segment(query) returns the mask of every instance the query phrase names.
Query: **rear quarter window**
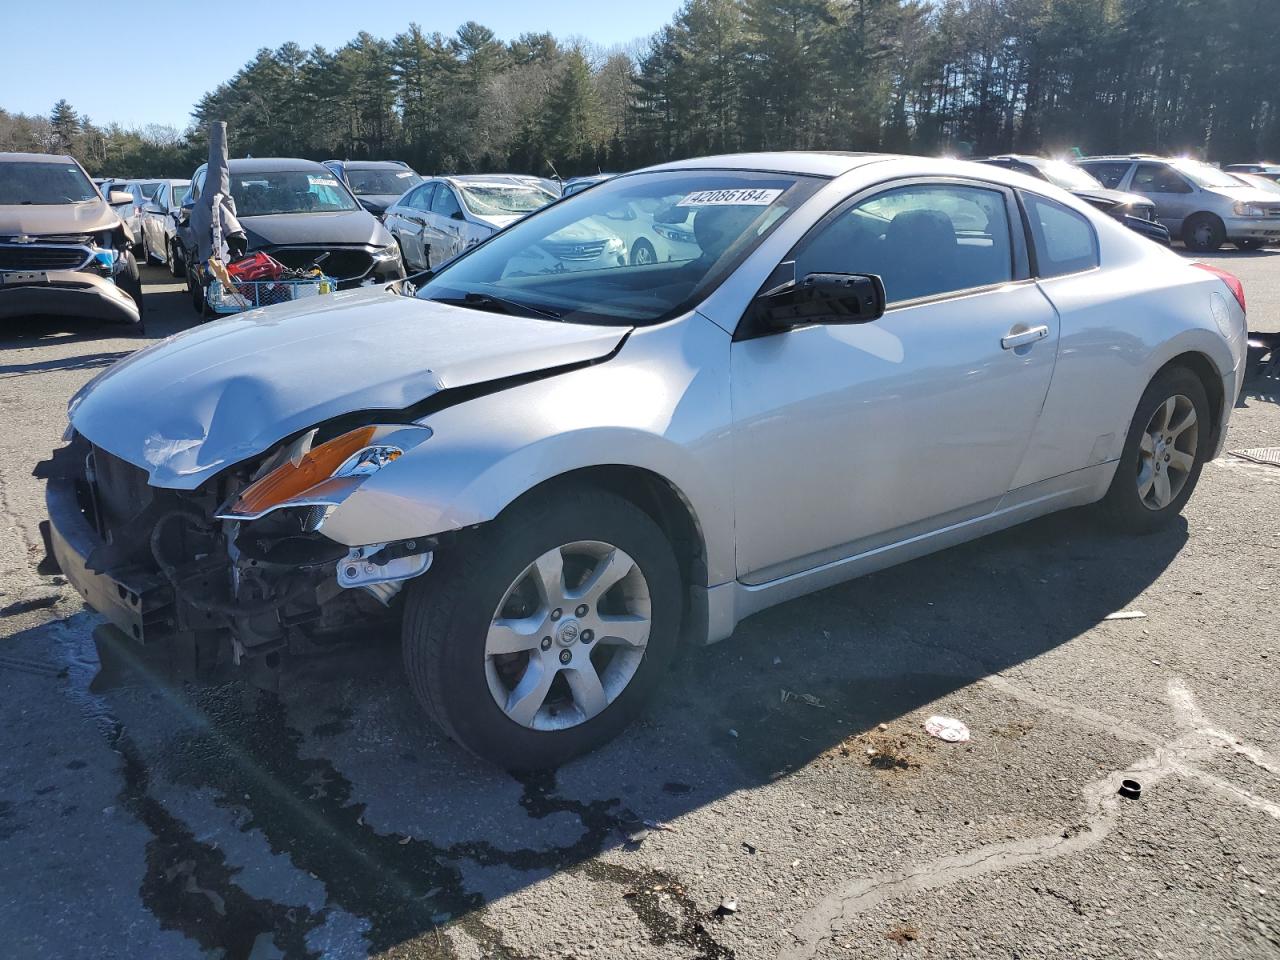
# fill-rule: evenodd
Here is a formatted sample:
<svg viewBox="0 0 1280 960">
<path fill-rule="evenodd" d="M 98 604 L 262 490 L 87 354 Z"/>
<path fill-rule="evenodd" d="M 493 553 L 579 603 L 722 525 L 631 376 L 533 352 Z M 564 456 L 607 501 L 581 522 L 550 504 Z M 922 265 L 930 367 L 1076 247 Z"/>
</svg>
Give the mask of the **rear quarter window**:
<svg viewBox="0 0 1280 960">
<path fill-rule="evenodd" d="M 1043 279 L 1091 270 L 1099 265 L 1100 260 L 1096 233 L 1091 223 L 1081 214 L 1057 202 L 1032 194 L 1022 194 L 1031 228 L 1036 256 L 1037 275 Z"/>
</svg>

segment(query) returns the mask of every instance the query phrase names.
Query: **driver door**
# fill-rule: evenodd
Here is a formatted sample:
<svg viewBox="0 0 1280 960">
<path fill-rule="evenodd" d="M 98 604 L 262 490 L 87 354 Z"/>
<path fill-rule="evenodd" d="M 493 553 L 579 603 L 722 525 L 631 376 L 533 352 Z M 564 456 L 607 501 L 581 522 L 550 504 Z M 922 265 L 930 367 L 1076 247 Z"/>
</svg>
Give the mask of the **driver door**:
<svg viewBox="0 0 1280 960">
<path fill-rule="evenodd" d="M 990 185 L 948 180 L 911 182 L 847 202 L 827 216 L 789 254 L 797 280 L 812 272 L 869 273 L 883 277 L 888 308 L 880 320 L 862 324 L 824 324 L 735 338 L 731 352 L 738 577 L 748 583 L 763 583 L 989 513 L 1010 488 L 1040 413 L 1055 362 L 1059 326 L 1055 311 L 1028 275 L 1025 237 L 1012 193 Z"/>
</svg>

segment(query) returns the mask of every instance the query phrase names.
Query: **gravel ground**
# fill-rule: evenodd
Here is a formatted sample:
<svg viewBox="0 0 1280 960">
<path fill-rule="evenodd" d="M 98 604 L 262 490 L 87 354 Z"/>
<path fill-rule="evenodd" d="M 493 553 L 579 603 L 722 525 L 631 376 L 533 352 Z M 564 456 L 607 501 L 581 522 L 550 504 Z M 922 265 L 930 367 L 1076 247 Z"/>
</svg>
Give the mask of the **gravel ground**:
<svg viewBox="0 0 1280 960">
<path fill-rule="evenodd" d="M 512 779 L 466 757 L 425 722 L 402 680 L 394 637 L 369 636 L 365 647 L 301 664 L 279 699 L 233 684 L 172 687 L 139 667 L 101 675 L 91 632 L 99 621 L 60 578 L 36 575 L 43 490 L 29 472 L 60 440 L 65 399 L 86 379 L 143 342 L 114 328 L 13 322 L 0 342 L 0 670 L 5 706 L 0 748 L 0 955 L 43 958 L 348 957 L 942 958 L 1087 957 L 1280 957 L 1280 677 L 1275 608 L 1280 572 L 1274 518 L 1280 510 L 1280 470 L 1227 457 L 1209 464 L 1183 521 L 1148 539 L 1120 539 L 1097 528 L 1086 511 L 1055 516 L 773 609 L 743 624 L 732 640 L 682 657 L 647 718 L 602 750 L 551 775 Z M 1280 251 L 1211 257 L 1246 280 L 1254 329 L 1280 330 Z M 1231 449 L 1280 444 L 1279 384 L 1257 379 L 1233 422 Z M 176 332 L 193 319 L 179 288 L 146 269 L 150 337 Z M 964 719 L 974 738 L 955 746 L 925 736 L 921 722 L 935 712 Z M 1115 794 L 1122 777 L 1143 783 L 1138 801 Z M 1143 610 L 1144 619 L 1103 620 L 1116 610 Z"/>
</svg>

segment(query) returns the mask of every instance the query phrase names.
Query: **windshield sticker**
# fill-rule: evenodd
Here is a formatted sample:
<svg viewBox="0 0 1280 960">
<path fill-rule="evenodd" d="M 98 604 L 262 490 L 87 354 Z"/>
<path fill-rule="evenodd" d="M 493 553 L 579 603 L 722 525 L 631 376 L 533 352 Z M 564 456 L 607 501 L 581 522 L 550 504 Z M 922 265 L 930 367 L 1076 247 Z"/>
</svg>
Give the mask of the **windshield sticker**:
<svg viewBox="0 0 1280 960">
<path fill-rule="evenodd" d="M 686 196 L 675 205 L 679 207 L 726 205 L 752 205 L 767 206 L 774 202 L 782 193 L 782 189 L 765 189 L 739 188 L 735 189 L 707 190 L 694 192 Z"/>
<path fill-rule="evenodd" d="M 308 174 L 308 180 L 310 184 L 337 188 L 338 184 L 334 178 Z"/>
</svg>

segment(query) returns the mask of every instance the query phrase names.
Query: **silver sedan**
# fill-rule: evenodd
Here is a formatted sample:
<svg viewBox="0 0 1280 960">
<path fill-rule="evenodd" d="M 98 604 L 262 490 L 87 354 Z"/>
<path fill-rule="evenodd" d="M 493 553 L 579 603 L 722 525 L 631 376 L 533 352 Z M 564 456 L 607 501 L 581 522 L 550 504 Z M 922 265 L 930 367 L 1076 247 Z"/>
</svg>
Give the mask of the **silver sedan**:
<svg viewBox="0 0 1280 960">
<path fill-rule="evenodd" d="M 613 736 L 638 712 L 679 645 L 727 639 L 742 618 L 779 602 L 1060 509 L 1093 505 L 1115 528 L 1142 533 L 1172 520 L 1193 492 L 1203 464 L 1222 448 L 1246 352 L 1244 293 L 1234 276 L 1178 258 L 1049 183 L 988 166 L 913 157 L 787 153 L 705 158 L 624 174 L 536 213 L 472 248 L 413 289 L 359 289 L 233 316 L 138 353 L 102 374 L 70 401 L 70 444 L 45 465 L 53 551 L 64 572 L 98 611 L 149 649 L 219 651 L 277 682 L 287 655 L 338 633 L 365 643 L 380 624 L 399 625 L 409 683 L 430 715 L 469 750 L 509 768 L 550 767 Z M 690 238 L 677 256 L 643 263 L 565 244 L 642 204 L 656 224 Z M 590 269 L 562 269 L 555 256 L 596 254 Z"/>
</svg>

